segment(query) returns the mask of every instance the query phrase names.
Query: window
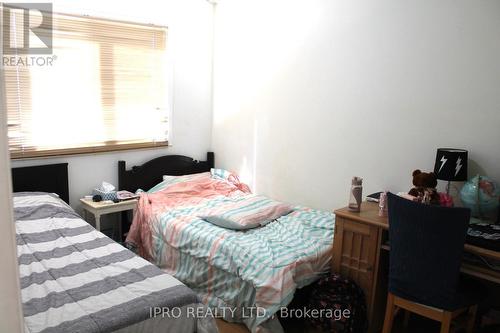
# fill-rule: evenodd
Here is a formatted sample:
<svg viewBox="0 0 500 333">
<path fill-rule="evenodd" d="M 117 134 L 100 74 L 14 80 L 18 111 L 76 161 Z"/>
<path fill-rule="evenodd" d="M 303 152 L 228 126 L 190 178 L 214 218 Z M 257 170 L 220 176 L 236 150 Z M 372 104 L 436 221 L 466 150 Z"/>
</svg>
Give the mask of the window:
<svg viewBox="0 0 500 333">
<path fill-rule="evenodd" d="M 18 61 L 14 64 L 4 65 L 9 144 L 12 158 L 20 158 L 94 152 L 160 146 L 167 144 L 168 128 L 166 57 L 166 28 L 161 27 L 82 16 L 53 13 L 53 61 L 46 61 L 44 65 L 29 64 L 29 58 L 37 55 L 17 55 Z M 10 29 L 13 36 L 22 30 L 22 15 L 11 11 Z"/>
</svg>

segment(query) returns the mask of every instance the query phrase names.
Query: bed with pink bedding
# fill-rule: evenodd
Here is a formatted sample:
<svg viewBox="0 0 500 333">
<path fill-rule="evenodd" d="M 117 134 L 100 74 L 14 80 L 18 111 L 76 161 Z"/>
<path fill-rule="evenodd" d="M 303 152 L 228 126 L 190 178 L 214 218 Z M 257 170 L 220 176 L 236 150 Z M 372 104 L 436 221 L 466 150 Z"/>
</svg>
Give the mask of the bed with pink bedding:
<svg viewBox="0 0 500 333">
<path fill-rule="evenodd" d="M 274 314 L 291 302 L 296 289 L 311 283 L 329 271 L 334 228 L 334 218 L 332 213 L 296 206 L 288 210 L 275 206 L 271 210 L 267 205 L 277 204 L 251 194 L 247 186 L 241 183 L 235 175 L 216 169 L 212 171 L 180 177 L 169 177 L 149 191 L 142 193 L 127 240 L 128 244 L 136 248 L 139 254 L 183 282 L 199 294 L 204 302 L 213 310 L 216 316 L 232 322 L 242 322 L 253 332 L 278 332 L 283 330 Z M 220 206 L 238 216 L 244 211 L 265 211 L 268 215 L 276 218 L 259 226 L 243 230 L 230 229 L 207 221 L 206 216 L 218 216 L 222 214 Z M 279 218 L 274 213 L 280 209 Z"/>
</svg>

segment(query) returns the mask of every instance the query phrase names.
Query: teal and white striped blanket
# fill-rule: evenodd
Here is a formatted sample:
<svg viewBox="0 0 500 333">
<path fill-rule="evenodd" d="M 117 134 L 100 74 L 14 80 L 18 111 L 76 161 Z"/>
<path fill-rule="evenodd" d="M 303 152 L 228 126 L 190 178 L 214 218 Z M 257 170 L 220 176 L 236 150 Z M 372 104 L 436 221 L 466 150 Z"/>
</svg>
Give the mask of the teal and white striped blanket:
<svg viewBox="0 0 500 333">
<path fill-rule="evenodd" d="M 229 203 L 242 200 L 250 200 L 254 196 L 240 190 L 240 185 L 207 175 L 165 187 L 157 192 L 142 195 L 128 240 L 138 245 L 141 253 L 151 261 L 189 286 L 201 296 L 202 300 L 228 321 L 242 322 L 254 332 L 260 331 L 263 324 L 268 324 L 270 320 L 274 321 L 273 315 L 292 300 L 295 290 L 313 282 L 330 269 L 334 226 L 334 217 L 332 213 L 296 206 L 294 211 L 262 227 L 241 231 L 226 229 L 207 222 L 200 218 Z"/>
</svg>

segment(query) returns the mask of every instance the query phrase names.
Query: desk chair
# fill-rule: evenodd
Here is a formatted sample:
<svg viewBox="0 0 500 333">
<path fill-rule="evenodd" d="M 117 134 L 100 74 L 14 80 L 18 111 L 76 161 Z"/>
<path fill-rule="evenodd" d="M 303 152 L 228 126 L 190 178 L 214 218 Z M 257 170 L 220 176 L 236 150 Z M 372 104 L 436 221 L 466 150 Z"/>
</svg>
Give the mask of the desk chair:
<svg viewBox="0 0 500 333">
<path fill-rule="evenodd" d="M 461 290 L 459 283 L 461 261 L 471 210 L 463 208 L 449 208 L 420 204 L 388 193 L 390 255 L 389 288 L 383 333 L 390 333 L 394 316 L 398 309 L 402 309 L 422 316 L 441 322 L 441 333 L 449 332 L 452 319 L 468 311 L 469 318 L 466 331 L 472 333 L 477 309 L 477 300 L 472 293 L 467 295 L 467 290 Z"/>
</svg>

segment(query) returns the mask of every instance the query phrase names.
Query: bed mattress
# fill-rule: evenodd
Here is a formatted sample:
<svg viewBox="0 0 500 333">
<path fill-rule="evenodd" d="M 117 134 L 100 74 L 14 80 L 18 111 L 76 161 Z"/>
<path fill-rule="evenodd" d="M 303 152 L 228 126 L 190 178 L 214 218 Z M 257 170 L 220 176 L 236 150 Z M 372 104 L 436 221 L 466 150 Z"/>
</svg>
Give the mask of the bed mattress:
<svg viewBox="0 0 500 333">
<path fill-rule="evenodd" d="M 69 206 L 55 196 L 45 193 L 16 193 L 14 197 L 14 209 L 22 301 L 26 332 L 147 332 L 217 332 L 213 318 L 185 317 L 177 318 L 163 317 L 151 318 L 152 310 L 158 308 L 183 309 L 202 306 L 197 296 L 190 288 L 102 234 L 80 218 Z"/>
</svg>

